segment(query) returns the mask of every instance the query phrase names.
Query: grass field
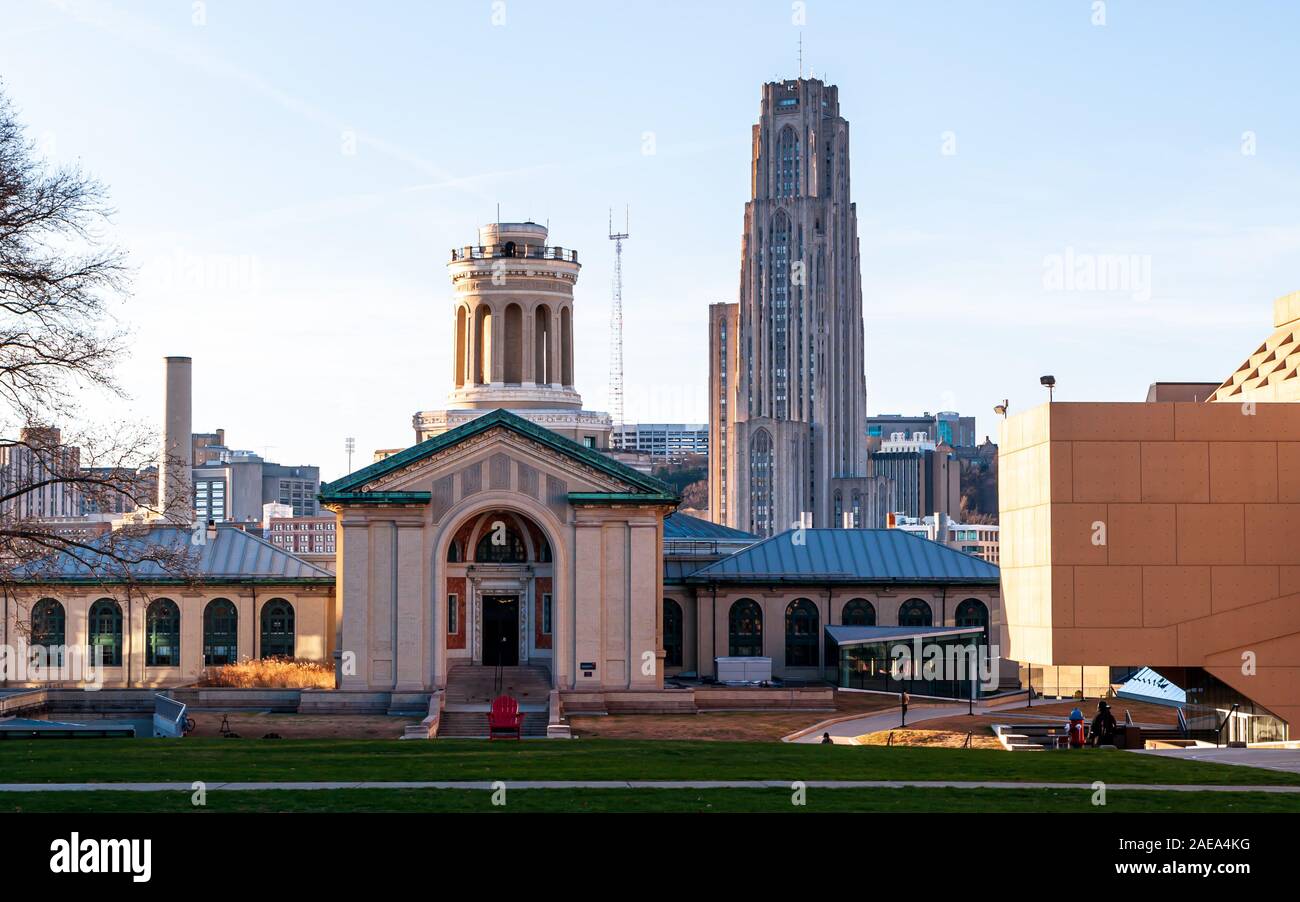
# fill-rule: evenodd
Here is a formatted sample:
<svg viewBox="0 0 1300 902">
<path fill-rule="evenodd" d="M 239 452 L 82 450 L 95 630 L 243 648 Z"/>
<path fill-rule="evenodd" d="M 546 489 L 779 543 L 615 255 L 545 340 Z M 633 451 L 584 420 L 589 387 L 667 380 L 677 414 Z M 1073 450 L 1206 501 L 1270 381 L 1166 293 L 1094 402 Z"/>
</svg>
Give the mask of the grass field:
<svg viewBox="0 0 1300 902">
<path fill-rule="evenodd" d="M 811 789 L 803 806 L 792 805 L 792 793 L 786 789 L 675 790 L 658 789 L 508 790 L 504 806 L 494 806 L 488 790 L 317 790 L 209 791 L 204 808 L 192 805 L 190 792 L 0 793 L 0 813 L 102 812 L 107 813 L 275 813 L 543 813 L 891 813 L 914 812 L 976 813 L 1027 812 L 1066 813 L 1300 813 L 1300 794 L 1122 791 L 1109 791 L 1106 806 L 1093 806 L 1091 790 L 999 789 Z"/>
<path fill-rule="evenodd" d="M 1300 774 L 1089 749 L 1058 753 L 1021 754 L 987 750 L 668 741 L 587 740 L 510 743 L 458 740 L 411 742 L 368 740 L 228 740 L 187 738 L 183 740 L 0 741 L 0 782 L 127 782 L 525 780 L 914 780 L 1090 782 L 1174 784 L 1300 785 Z"/>
</svg>

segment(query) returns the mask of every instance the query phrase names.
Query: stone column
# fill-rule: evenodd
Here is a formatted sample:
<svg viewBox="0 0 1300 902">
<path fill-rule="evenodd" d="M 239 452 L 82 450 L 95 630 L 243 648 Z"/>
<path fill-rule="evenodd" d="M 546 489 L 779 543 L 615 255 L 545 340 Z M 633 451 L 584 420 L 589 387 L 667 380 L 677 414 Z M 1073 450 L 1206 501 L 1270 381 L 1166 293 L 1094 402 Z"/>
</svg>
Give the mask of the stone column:
<svg viewBox="0 0 1300 902">
<path fill-rule="evenodd" d="M 628 655 L 630 686 L 636 689 L 662 688 L 664 655 L 660 638 L 663 620 L 661 603 L 662 561 L 657 534 L 658 520 L 646 517 L 630 521 L 630 541 L 629 575 L 631 623 L 629 632 L 631 644 Z M 647 653 L 653 665 L 653 671 L 648 675 L 644 673 Z"/>
<path fill-rule="evenodd" d="M 358 513 L 345 511 L 339 519 L 337 587 L 342 596 L 342 608 L 341 649 L 343 670 L 339 686 L 344 689 L 364 689 L 369 687 L 370 653 L 368 640 L 370 593 L 370 540 L 368 519 Z"/>
<path fill-rule="evenodd" d="M 602 639 L 604 631 L 602 561 L 602 522 L 587 512 L 580 511 L 574 531 L 575 570 L 568 582 L 568 593 L 572 597 L 570 625 L 566 627 L 565 634 L 573 637 L 576 669 L 572 677 L 573 688 L 600 688 L 604 677 L 605 657 Z M 595 663 L 597 667 L 592 677 L 585 677 L 581 664 L 585 662 Z"/>
<path fill-rule="evenodd" d="M 394 650 L 394 662 L 396 677 L 396 689 L 400 691 L 417 691 L 427 688 L 424 677 L 428 672 L 427 662 L 429 629 L 425 616 L 429 594 L 424 565 L 422 520 L 415 517 L 397 520 L 396 548 L 397 646 Z"/>
</svg>

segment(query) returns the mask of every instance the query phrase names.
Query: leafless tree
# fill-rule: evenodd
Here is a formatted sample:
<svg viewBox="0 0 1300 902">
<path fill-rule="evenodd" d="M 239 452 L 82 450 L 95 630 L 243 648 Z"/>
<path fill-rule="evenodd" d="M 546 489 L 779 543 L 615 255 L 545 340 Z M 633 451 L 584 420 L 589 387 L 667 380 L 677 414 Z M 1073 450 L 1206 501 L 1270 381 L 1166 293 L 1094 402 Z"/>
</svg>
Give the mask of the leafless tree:
<svg viewBox="0 0 1300 902">
<path fill-rule="evenodd" d="M 149 542 L 147 528 L 130 527 L 99 536 L 91 523 L 54 522 L 50 508 L 57 495 L 59 512 L 75 516 L 85 512 L 123 513 L 156 505 L 151 479 L 156 470 L 158 444 L 149 431 L 129 424 L 96 428 L 86 411 L 92 403 L 124 396 L 114 373 L 114 361 L 125 352 L 126 331 L 118 325 L 114 310 L 129 294 L 129 273 L 124 252 L 106 238 L 112 210 L 103 185 L 74 166 L 54 166 L 42 159 L 22 128 L 0 82 L 0 589 L 7 593 L 24 584 L 38 583 L 69 566 L 84 570 L 86 578 L 120 586 L 138 565 L 148 562 L 183 573 L 189 557 L 186 548 Z"/>
</svg>

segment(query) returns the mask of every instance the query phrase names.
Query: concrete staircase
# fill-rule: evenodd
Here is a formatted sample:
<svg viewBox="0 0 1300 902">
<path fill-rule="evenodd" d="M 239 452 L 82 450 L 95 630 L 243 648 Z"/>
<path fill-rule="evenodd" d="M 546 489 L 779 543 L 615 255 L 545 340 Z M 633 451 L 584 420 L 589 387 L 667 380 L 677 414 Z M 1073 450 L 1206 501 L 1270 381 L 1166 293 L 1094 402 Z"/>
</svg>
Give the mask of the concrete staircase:
<svg viewBox="0 0 1300 902">
<path fill-rule="evenodd" d="M 550 670 L 541 666 L 518 666 L 501 668 L 502 684 L 499 692 L 495 689 L 496 667 L 461 664 L 452 666 L 449 670 L 446 687 L 446 703 L 448 707 L 466 705 L 483 705 L 482 710 L 487 711 L 495 695 L 505 694 L 514 697 L 522 706 L 534 704 L 546 705 L 551 686 Z"/>
<path fill-rule="evenodd" d="M 487 711 L 443 711 L 437 735 L 437 739 L 488 739 L 487 724 Z M 526 710 L 521 736 L 525 738 L 547 738 L 547 712 L 543 710 Z"/>
<path fill-rule="evenodd" d="M 453 665 L 448 674 L 444 705 L 436 738 L 487 738 L 487 713 L 495 696 L 504 694 L 514 697 L 525 716 L 522 732 L 524 738 L 545 738 L 547 734 L 549 696 L 551 689 L 551 677 L 548 669 L 540 666 L 501 667 L 501 686 L 496 685 L 497 667 L 462 665 Z"/>
</svg>

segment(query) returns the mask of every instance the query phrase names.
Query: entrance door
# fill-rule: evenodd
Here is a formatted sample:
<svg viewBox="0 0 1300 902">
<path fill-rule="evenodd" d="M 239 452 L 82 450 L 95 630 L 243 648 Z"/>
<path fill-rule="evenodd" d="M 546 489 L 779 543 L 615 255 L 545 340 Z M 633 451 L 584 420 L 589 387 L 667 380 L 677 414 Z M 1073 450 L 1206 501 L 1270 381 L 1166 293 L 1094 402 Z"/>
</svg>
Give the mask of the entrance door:
<svg viewBox="0 0 1300 902">
<path fill-rule="evenodd" d="M 514 666 L 518 665 L 519 615 L 519 600 L 517 595 L 503 596 L 484 596 L 483 603 L 483 664 L 489 666 Z"/>
</svg>

